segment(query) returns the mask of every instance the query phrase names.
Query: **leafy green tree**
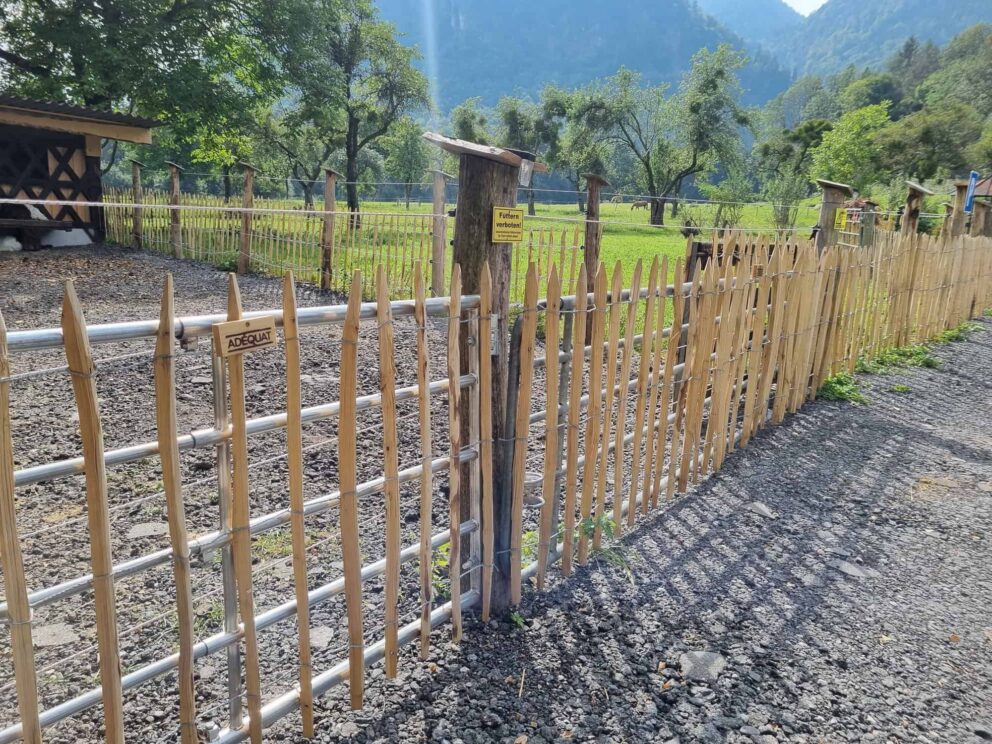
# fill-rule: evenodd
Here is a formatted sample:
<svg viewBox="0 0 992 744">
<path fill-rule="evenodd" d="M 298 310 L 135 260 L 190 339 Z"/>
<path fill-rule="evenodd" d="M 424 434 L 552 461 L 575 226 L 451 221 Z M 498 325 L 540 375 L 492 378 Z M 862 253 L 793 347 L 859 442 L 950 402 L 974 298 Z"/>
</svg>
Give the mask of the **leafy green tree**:
<svg viewBox="0 0 992 744">
<path fill-rule="evenodd" d="M 608 141 L 628 150 L 638 162 L 642 185 L 650 196 L 652 225 L 664 224 L 664 206 L 689 180 L 722 162 L 727 163 L 740 156 L 740 128 L 750 123 L 747 113 L 738 105 L 739 87 L 736 71 L 744 64 L 744 57 L 724 44 L 714 52 L 704 49 L 694 54 L 692 68 L 684 77 L 677 93 L 668 97 L 666 86 L 642 87 L 637 74 L 623 68 L 603 85 L 589 92 L 584 114 L 589 125 L 600 130 Z"/>
<path fill-rule="evenodd" d="M 338 33 L 329 50 L 330 59 L 340 74 L 338 78 L 344 116 L 344 147 L 347 200 L 349 210 L 358 211 L 359 158 L 368 147 L 386 135 L 397 121 L 405 115 L 430 106 L 426 79 L 413 65 L 419 54 L 401 43 L 392 24 L 380 20 L 373 4 L 368 0 L 342 0 Z"/>
<path fill-rule="evenodd" d="M 895 173 L 921 181 L 940 176 L 962 175 L 971 169 L 968 160 L 968 148 L 981 137 L 982 119 L 972 107 L 962 103 L 952 103 L 939 108 L 928 108 L 911 114 L 887 126 L 877 134 L 876 141 L 889 168 Z"/>
<path fill-rule="evenodd" d="M 889 101 L 892 106 L 897 106 L 902 98 L 902 94 L 895 78 L 891 74 L 867 74 L 846 86 L 840 94 L 840 103 L 845 112 Z"/>
<path fill-rule="evenodd" d="M 845 113 L 830 131 L 824 134 L 821 144 L 812 151 L 812 177 L 845 183 L 860 191 L 883 178 L 884 171 L 881 148 L 876 141 L 876 136 L 889 122 L 887 102 Z"/>
<path fill-rule="evenodd" d="M 482 144 L 491 144 L 493 137 L 490 131 L 490 125 L 488 117 L 481 107 L 481 98 L 475 97 L 466 100 L 452 109 L 450 116 L 451 129 L 454 137 L 471 142 Z"/>
<path fill-rule="evenodd" d="M 386 172 L 400 181 L 403 185 L 406 208 L 408 209 L 413 185 L 422 182 L 429 163 L 429 153 L 426 143 L 422 137 L 423 128 L 410 118 L 403 118 L 395 124 L 391 133 L 383 139 L 383 148 L 386 154 L 385 163 Z"/>
</svg>

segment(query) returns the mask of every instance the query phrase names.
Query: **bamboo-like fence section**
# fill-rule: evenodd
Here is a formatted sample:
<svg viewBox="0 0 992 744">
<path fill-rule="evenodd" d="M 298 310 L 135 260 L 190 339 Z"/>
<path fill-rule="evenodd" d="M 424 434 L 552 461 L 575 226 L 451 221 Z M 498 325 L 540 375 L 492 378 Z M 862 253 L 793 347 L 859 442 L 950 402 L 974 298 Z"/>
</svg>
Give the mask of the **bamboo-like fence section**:
<svg viewBox="0 0 992 744">
<path fill-rule="evenodd" d="M 454 638 L 461 636 L 461 613 L 479 604 L 488 616 L 494 549 L 490 278 L 483 272 L 481 297 L 462 297 L 458 267 L 452 273 L 451 296 L 426 299 L 423 265 L 413 268 L 414 301 L 391 301 L 390 274 L 384 263 L 375 278 L 377 303 L 363 304 L 364 272 L 352 272 L 348 305 L 297 309 L 291 274 L 285 278 L 282 309 L 266 311 L 283 330 L 283 345 L 258 353 L 283 355 L 288 393 L 286 408 L 249 418 L 244 391 L 255 373 L 243 356 L 214 358 L 214 392 L 222 426 L 177 436 L 174 352 L 178 328 L 186 341 L 244 313 L 234 275 L 226 314 L 177 320 L 167 281 L 160 318 L 119 328 L 87 326 L 71 285 L 67 286 L 63 333 L 0 330 L 0 420 L 9 421 L 10 358 L 38 347 L 65 351 L 82 434 L 82 457 L 15 469 L 10 440 L 0 440 L 0 546 L 8 601 L 0 608 L 11 621 L 19 721 L 0 731 L 0 742 L 42 739 L 42 730 L 87 709 L 102 704 L 109 738 L 122 741 L 129 720 L 124 697 L 142 684 L 180 670 L 175 701 L 176 739 L 189 740 L 217 706 L 194 705 L 203 686 L 189 672 L 196 660 L 245 644 L 244 666 L 228 666 L 233 721 L 215 734 L 218 741 L 264 740 L 264 727 L 300 708 L 304 732 L 313 733 L 313 699 L 347 681 L 353 707 L 363 706 L 366 667 L 383 659 L 389 677 L 406 663 L 398 648 L 415 642 L 426 657 L 431 628 L 450 621 Z M 864 249 L 833 246 L 819 253 L 812 243 L 778 243 L 725 234 L 719 252 L 686 283 L 670 281 L 668 261 L 635 266 L 626 288 L 622 268 L 599 265 L 590 295 L 583 265 L 558 259 L 527 266 L 516 356 L 520 363 L 513 432 L 510 554 L 512 599 L 519 603 L 532 577 L 540 590 L 558 578 L 551 570 L 560 559 L 562 576 L 586 563 L 618 533 L 722 467 L 727 455 L 814 398 L 825 380 L 891 348 L 920 343 L 992 307 L 992 239 L 962 237 L 946 240 L 885 233 Z M 13 489 L 84 473 L 92 573 L 28 592 Z M 30 641 L 32 610 L 95 591 L 101 686 L 42 711 Z M 106 451 L 90 343 L 126 339 L 156 339 L 145 373 L 155 371 L 157 440 Z M 178 652 L 122 674 L 114 581 L 174 561 Z M 164 468 L 170 548 L 116 563 L 108 523 L 107 471 L 122 464 L 158 458 Z M 177 462 L 182 452 L 222 446 L 233 449 L 231 509 L 221 530 L 191 538 L 182 527 L 186 496 Z M 211 571 L 187 558 L 233 545 L 232 579 L 240 620 L 205 638 L 197 636 L 198 612 L 188 596 Z M 339 397 L 304 408 L 300 390 L 302 329 L 315 324 L 339 338 Z M 286 428 L 289 483 L 284 507 L 272 513 L 254 514 L 251 438 Z M 257 613 L 252 548 L 264 534 L 287 524 L 293 529 L 285 603 Z M 290 691 L 269 695 L 258 659 L 265 629 L 295 617 L 299 654 Z M 301 465 L 302 435 L 319 422 L 336 422 L 337 490 L 306 500 L 303 489 L 314 477 Z M 341 577 L 310 589 L 305 556 L 313 517 L 330 514 L 343 565 Z M 331 659 L 315 653 L 308 615 L 338 598 L 347 642 Z M 416 442 L 398 437 L 398 404 L 416 400 Z M 420 563 L 413 579 L 415 607 L 402 612 L 399 576 L 412 561 Z M 397 386 L 396 354 L 404 349 L 418 360 L 412 386 Z M 382 472 L 364 482 L 356 463 L 367 446 L 382 454 Z M 415 522 L 399 523 L 402 484 L 411 484 L 419 511 Z M 381 424 L 382 437 L 364 437 L 357 418 L 370 410 Z M 539 501 L 526 498 L 530 472 L 540 474 Z M 466 373 L 460 334 L 464 323 L 471 329 Z M 462 401 L 468 401 L 471 438 L 463 441 Z M 437 355 L 443 378 L 430 380 L 430 354 Z M 447 412 L 429 415 L 436 396 L 446 397 Z M 447 480 L 448 494 L 435 503 L 435 480 Z M 407 347 L 396 328 L 409 318 Z M 468 494 L 473 513 L 462 513 L 462 492 Z M 363 587 L 382 581 L 384 592 L 366 593 Z M 436 551 L 450 545 L 446 564 Z M 360 394 L 371 378 L 377 391 Z M 448 515 L 434 526 L 431 513 Z"/>
</svg>

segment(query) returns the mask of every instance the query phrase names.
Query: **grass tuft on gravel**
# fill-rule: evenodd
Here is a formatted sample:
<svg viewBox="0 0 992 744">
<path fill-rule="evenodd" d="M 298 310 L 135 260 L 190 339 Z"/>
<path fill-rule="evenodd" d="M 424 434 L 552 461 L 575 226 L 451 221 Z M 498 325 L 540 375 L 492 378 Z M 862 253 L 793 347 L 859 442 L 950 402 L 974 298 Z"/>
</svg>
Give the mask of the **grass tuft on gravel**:
<svg viewBox="0 0 992 744">
<path fill-rule="evenodd" d="M 977 324 L 970 322 L 964 322 L 954 328 L 944 331 L 933 338 L 935 343 L 944 344 L 960 342 L 967 340 L 971 334 L 981 328 Z"/>
<path fill-rule="evenodd" d="M 830 401 L 847 401 L 859 405 L 867 403 L 867 399 L 861 391 L 853 375 L 843 372 L 827 378 L 817 394 L 819 399 Z"/>
<path fill-rule="evenodd" d="M 921 367 L 934 369 L 940 367 L 941 361 L 930 353 L 929 347 L 923 344 L 914 345 L 886 350 L 877 357 L 873 359 L 860 358 L 856 368 L 857 372 L 864 373 L 880 373 L 897 368 Z"/>
<path fill-rule="evenodd" d="M 902 394 L 910 393 L 912 389 L 908 385 L 904 384 L 893 384 L 889 389 L 890 392 Z"/>
</svg>

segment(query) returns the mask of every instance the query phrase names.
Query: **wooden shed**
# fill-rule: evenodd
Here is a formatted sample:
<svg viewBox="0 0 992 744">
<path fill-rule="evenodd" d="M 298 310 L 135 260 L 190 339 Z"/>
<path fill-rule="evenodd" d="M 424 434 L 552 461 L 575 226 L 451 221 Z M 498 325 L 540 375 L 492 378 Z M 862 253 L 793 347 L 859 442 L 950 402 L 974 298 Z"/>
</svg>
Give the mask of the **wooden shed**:
<svg viewBox="0 0 992 744">
<path fill-rule="evenodd" d="M 151 130 L 160 123 L 150 119 L 58 103 L 0 96 L 0 200 L 23 200 L 24 204 L 0 202 L 0 240 L 13 238 L 24 247 L 36 247 L 40 245 L 75 245 L 101 241 L 106 236 L 102 210 L 81 203 L 102 201 L 101 168 L 101 145 L 105 139 L 144 144 L 151 144 Z M 81 202 L 78 206 L 73 204 L 29 205 L 30 200 Z"/>
</svg>

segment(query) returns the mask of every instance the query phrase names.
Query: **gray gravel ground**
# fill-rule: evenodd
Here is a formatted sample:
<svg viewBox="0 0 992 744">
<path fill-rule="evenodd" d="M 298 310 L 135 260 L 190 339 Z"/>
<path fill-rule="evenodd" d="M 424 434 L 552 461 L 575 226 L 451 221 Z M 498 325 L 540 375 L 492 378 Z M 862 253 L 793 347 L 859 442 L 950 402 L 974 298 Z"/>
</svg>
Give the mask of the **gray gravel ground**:
<svg viewBox="0 0 992 744">
<path fill-rule="evenodd" d="M 652 517 L 621 542 L 630 571 L 602 558 L 543 596 L 528 594 L 523 611 L 526 629 L 504 620 L 485 627 L 469 622 L 460 648 L 443 645 L 427 667 L 406 652 L 399 681 L 386 683 L 375 669 L 366 711 L 353 714 L 344 710 L 344 691 L 334 692 L 320 703 L 320 740 L 486 742 L 615 741 L 748 742 L 972 742 L 992 739 L 992 387 L 992 323 L 986 320 L 970 340 L 935 348 L 943 367 L 864 377 L 868 405 L 817 402 L 765 432 L 695 492 Z M 687 651 L 719 653 L 726 664 L 715 681 L 686 680 Z M 761 517 L 748 507 L 757 500 L 770 508 L 774 518 Z M 288 727 L 278 727 L 271 736 L 290 738 Z M 909 392 L 892 392 L 895 384 L 908 385 Z"/>
</svg>

